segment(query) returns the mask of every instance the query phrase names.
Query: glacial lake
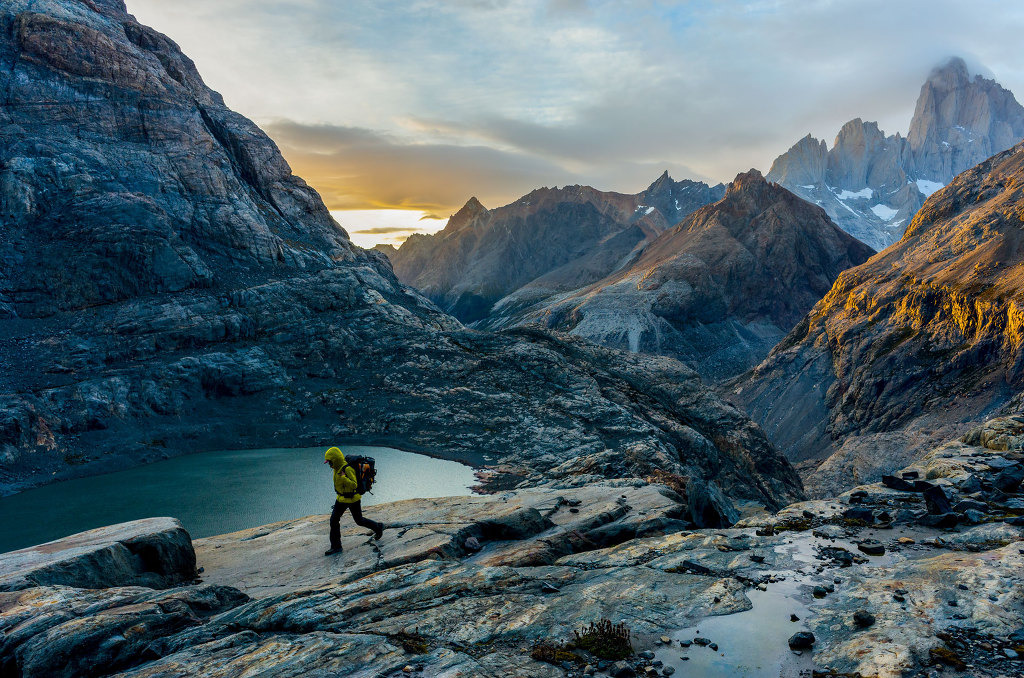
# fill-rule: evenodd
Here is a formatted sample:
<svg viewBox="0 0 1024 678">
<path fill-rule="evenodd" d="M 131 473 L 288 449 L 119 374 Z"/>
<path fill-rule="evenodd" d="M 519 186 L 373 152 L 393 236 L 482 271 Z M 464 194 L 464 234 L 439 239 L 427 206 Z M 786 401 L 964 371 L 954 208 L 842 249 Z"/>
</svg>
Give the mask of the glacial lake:
<svg viewBox="0 0 1024 678">
<path fill-rule="evenodd" d="M 309 515 L 330 513 L 334 500 L 331 469 L 322 462 L 326 447 L 290 449 L 280 448 L 237 451 L 206 452 L 181 456 L 119 472 L 63 481 L 0 498 L 0 553 L 28 547 L 101 526 L 149 517 L 171 516 L 179 519 L 194 539 Z M 475 482 L 474 469 L 466 465 L 384 447 L 340 446 L 346 455 L 360 454 L 375 457 L 378 475 L 371 494 L 363 496 L 363 506 L 413 498 L 469 495 Z"/>
</svg>

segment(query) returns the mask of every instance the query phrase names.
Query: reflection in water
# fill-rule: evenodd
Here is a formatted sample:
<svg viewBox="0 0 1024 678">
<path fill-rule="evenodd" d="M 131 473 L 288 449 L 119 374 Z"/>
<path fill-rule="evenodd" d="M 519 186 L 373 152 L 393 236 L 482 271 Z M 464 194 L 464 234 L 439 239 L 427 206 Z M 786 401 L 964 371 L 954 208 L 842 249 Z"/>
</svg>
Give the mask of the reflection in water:
<svg viewBox="0 0 1024 678">
<path fill-rule="evenodd" d="M 105 525 L 154 516 L 176 516 L 195 539 L 308 515 L 329 513 L 334 499 L 330 468 L 322 463 L 324 448 L 313 448 L 210 452 L 183 456 L 119 472 L 61 482 L 0 498 L 0 552 L 34 545 Z M 412 498 L 467 495 L 475 481 L 472 467 L 384 447 L 342 446 L 346 454 L 366 454 L 376 458 L 378 473 L 373 493 L 364 497 L 364 506 Z"/>
<path fill-rule="evenodd" d="M 788 648 L 788 640 L 794 633 L 808 629 L 806 622 L 814 613 L 810 589 L 814 585 L 827 583 L 844 570 L 827 570 L 823 573 L 813 573 L 813 566 L 820 562 L 816 556 L 816 546 L 839 546 L 859 554 L 854 540 L 841 538 L 832 540 L 815 537 L 807 532 L 797 533 L 775 548 L 776 552 L 787 555 L 800 569 L 773 571 L 775 575 L 786 580 L 768 584 L 766 592 L 750 588 L 745 592 L 752 604 L 752 609 L 732 614 L 705 618 L 697 625 L 671 633 L 672 647 L 662 647 L 656 650 L 656 658 L 677 669 L 676 675 L 700 676 L 704 678 L 797 678 L 811 675 L 814 667 L 812 650 L 797 655 Z M 884 567 L 892 565 L 901 556 L 890 551 L 880 557 L 870 557 L 867 563 L 858 567 Z M 698 636 L 708 639 L 720 647 L 717 651 L 695 645 L 688 648 L 679 647 L 678 640 L 691 641 Z M 879 537 L 875 531 L 864 531 L 862 537 Z M 790 622 L 792 613 L 800 619 L 796 622 Z"/>
</svg>

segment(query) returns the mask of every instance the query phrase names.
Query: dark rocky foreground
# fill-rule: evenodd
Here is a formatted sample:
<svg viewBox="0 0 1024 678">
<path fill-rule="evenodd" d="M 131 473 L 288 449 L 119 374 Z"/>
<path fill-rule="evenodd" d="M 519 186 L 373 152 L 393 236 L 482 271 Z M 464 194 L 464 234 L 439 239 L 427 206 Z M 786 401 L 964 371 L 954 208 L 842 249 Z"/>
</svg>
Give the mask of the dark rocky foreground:
<svg viewBox="0 0 1024 678">
<path fill-rule="evenodd" d="M 964 172 L 928 199 L 898 243 L 839 276 L 832 289 L 756 369 L 733 383 L 728 397 L 741 404 L 762 425 L 777 446 L 794 462 L 808 462 L 814 472 L 805 478 L 811 491 L 826 496 L 849 486 L 850 480 L 871 481 L 910 462 L 928 447 L 995 412 L 1016 412 L 1024 380 L 1022 264 L 1024 260 L 1024 144 L 1020 144 Z"/>
<path fill-rule="evenodd" d="M 727 667 L 743 665 L 752 645 L 767 673 L 862 676 L 1016 676 L 1024 669 L 1024 570 L 1023 417 L 997 419 L 933 450 L 900 473 L 829 499 L 795 504 L 778 513 L 754 514 L 729 529 L 688 529 L 680 497 L 667 487 L 630 479 L 522 490 L 483 497 L 412 500 L 373 507 L 368 512 L 388 525 L 380 542 L 354 526 L 343 532 L 343 555 L 325 559 L 326 517 L 312 516 L 190 543 L 170 518 L 127 524 L 0 556 L 0 671 L 9 676 L 236 676 L 257 671 L 265 675 L 446 676 L 686 675 L 712 655 Z M 615 650 L 614 636 L 572 635 L 602 618 L 627 626 L 633 655 L 613 661 L 593 655 Z"/>
<path fill-rule="evenodd" d="M 522 331 L 492 334 L 470 331 L 396 278 L 384 255 L 355 248 L 314 191 L 292 173 L 273 142 L 248 120 L 226 108 L 171 40 L 133 20 L 119 0 L 13 0 L 0 6 L 0 318 L 0 492 L 203 449 L 312 445 L 345 441 L 382 442 L 458 459 L 489 452 L 501 460 L 499 487 L 554 478 L 591 479 L 667 472 L 697 500 L 727 494 L 776 507 L 801 495 L 800 481 L 752 422 L 704 388 L 696 374 L 669 360 L 643 361 L 551 333 Z"/>
</svg>

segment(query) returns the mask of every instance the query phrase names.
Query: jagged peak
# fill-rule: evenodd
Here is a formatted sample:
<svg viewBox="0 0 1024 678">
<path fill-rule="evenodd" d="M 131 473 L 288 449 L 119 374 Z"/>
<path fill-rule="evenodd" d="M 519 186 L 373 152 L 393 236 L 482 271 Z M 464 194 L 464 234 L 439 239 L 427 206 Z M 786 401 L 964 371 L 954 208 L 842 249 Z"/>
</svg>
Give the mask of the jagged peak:
<svg viewBox="0 0 1024 678">
<path fill-rule="evenodd" d="M 726 198 L 741 192 L 748 192 L 752 190 L 768 187 L 769 184 L 759 170 L 752 168 L 746 172 L 738 174 L 728 186 L 726 193 Z"/>
<path fill-rule="evenodd" d="M 970 79 L 970 72 L 964 59 L 958 56 L 952 56 L 946 61 L 932 69 L 928 77 L 928 82 L 937 84 L 954 83 L 958 83 L 966 84 Z"/>
<path fill-rule="evenodd" d="M 469 199 L 456 213 L 451 216 L 444 230 L 446 232 L 450 232 L 461 229 L 473 221 L 477 216 L 488 212 L 487 208 L 474 196 Z"/>
<path fill-rule="evenodd" d="M 650 184 L 644 193 L 655 193 L 665 189 L 665 187 L 671 187 L 675 183 L 666 169 L 655 181 Z"/>
<path fill-rule="evenodd" d="M 487 211 L 486 207 L 479 201 L 477 197 L 472 196 L 459 211 L 460 212 L 469 211 L 475 213 L 481 211 Z"/>
</svg>

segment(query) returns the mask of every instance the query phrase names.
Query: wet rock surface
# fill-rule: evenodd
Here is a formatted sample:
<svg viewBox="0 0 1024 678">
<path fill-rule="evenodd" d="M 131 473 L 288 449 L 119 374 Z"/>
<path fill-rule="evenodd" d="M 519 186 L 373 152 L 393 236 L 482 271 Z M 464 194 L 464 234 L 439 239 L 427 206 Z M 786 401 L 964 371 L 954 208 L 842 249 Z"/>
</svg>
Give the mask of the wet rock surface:
<svg viewBox="0 0 1024 678">
<path fill-rule="evenodd" d="M 486 496 L 407 501 L 367 508 L 368 515 L 387 524 L 382 541 L 356 526 L 343 530 L 344 554 L 325 559 L 326 517 L 312 517 L 196 541 L 203 582 L 162 591 L 141 587 L 90 589 L 46 584 L 0 594 L 0 658 L 11 675 L 233 676 L 254 665 L 273 675 L 301 675 L 311 669 L 356 676 L 779 675 L 780 671 L 889 677 L 932 674 L 983 676 L 1017 675 L 1023 667 L 1017 656 L 1024 637 L 1024 527 L 1008 524 L 1020 494 L 994 490 L 992 478 L 1019 462 L 1012 420 L 995 420 L 958 440 L 937 448 L 897 475 L 916 473 L 943 489 L 953 502 L 977 501 L 989 507 L 985 522 L 942 529 L 920 524 L 929 514 L 922 494 L 871 484 L 829 499 L 797 503 L 777 513 L 752 514 L 731 528 L 693 529 L 680 524 L 685 502 L 671 489 L 634 480 L 597 482 L 581 487 L 526 489 Z M 605 659 L 573 644 L 575 632 L 603 619 L 628 626 L 633 654 L 624 659 Z M 886 546 L 883 556 L 860 554 L 855 545 L 873 540 Z M 874 523 L 843 516 L 852 505 L 872 513 Z M 91 658 L 64 666 L 68 654 Z M 479 549 L 464 549 L 467 537 L 476 538 Z"/>
<path fill-rule="evenodd" d="M 0 5 L 0 194 L 5 229 L 0 234 L 0 463 L 0 492 L 201 450 L 308 446 L 342 442 L 384 444 L 473 462 L 488 454 L 499 461 L 489 477 L 495 489 L 554 478 L 645 477 L 657 470 L 697 489 L 712 481 L 728 498 L 754 498 L 774 508 L 800 496 L 800 480 L 750 420 L 703 387 L 696 374 L 671 361 L 644 361 L 541 330 L 490 334 L 469 330 L 396 278 L 384 255 L 355 248 L 314 191 L 292 173 L 273 142 L 251 122 L 226 108 L 170 39 L 136 22 L 118 1 L 13 0 Z"/>
</svg>

